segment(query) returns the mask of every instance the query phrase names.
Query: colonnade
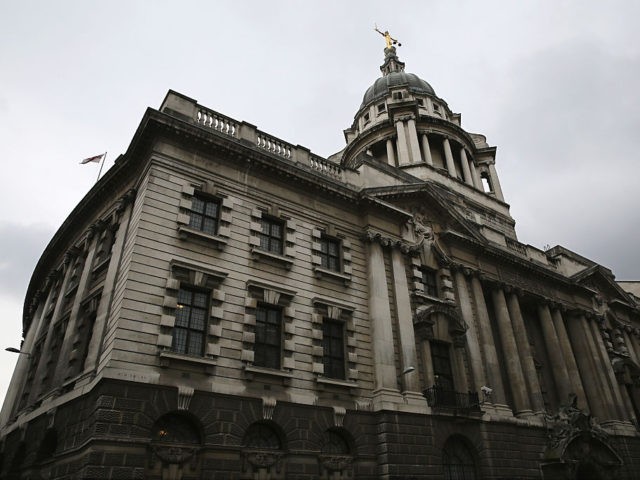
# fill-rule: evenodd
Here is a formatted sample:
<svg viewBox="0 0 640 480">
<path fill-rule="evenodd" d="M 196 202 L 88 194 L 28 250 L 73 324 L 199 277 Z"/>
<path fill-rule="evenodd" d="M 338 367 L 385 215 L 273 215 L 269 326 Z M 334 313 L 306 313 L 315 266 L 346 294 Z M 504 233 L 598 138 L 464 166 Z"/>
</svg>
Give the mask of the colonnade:
<svg viewBox="0 0 640 480">
<path fill-rule="evenodd" d="M 417 130 L 415 117 L 410 115 L 396 117 L 395 122 L 396 138 L 387 138 L 386 142 L 387 162 L 393 166 L 405 166 L 424 162 L 430 166 L 434 165 L 429 137 L 429 133 Z M 444 153 L 444 160 L 449 176 L 456 178 L 460 175 L 465 184 L 480 191 L 484 191 L 482 179 L 474 161 L 468 154 L 464 146 L 459 146 L 460 173 L 456 165 L 451 140 L 443 135 L 441 139 Z M 493 191 L 497 198 L 503 200 L 502 193 L 494 166 L 490 163 L 487 174 L 490 178 Z"/>
<path fill-rule="evenodd" d="M 453 268 L 453 276 L 459 310 L 468 330 L 454 343 L 451 358 L 454 371 L 469 373 L 455 380 L 458 391 L 481 391 L 482 387 L 491 387 L 490 402 L 498 409 L 522 417 L 544 413 L 549 407 L 545 403 L 530 339 L 521 308 L 523 293 L 510 286 L 483 280 L 477 273 L 465 268 Z M 415 328 L 406 276 L 404 255 L 399 248 L 377 238 L 368 242 L 369 304 L 372 327 L 373 353 L 376 377 L 374 394 L 393 401 L 393 395 L 408 394 L 419 397 L 421 390 L 435 382 L 431 364 L 430 337 Z M 597 319 L 578 312 L 568 311 L 558 304 L 532 297 L 528 299 L 529 311 L 534 307 L 547 356 L 548 367 L 559 404 L 567 404 L 571 393 L 577 394 L 579 408 L 586 408 L 601 421 L 629 419 L 634 413 L 632 402 L 627 391 L 619 385 L 600 333 Z M 385 268 L 384 249 L 388 245 L 391 249 L 390 256 L 393 285 L 392 290 L 397 314 L 400 363 L 397 369 L 390 341 L 393 337 L 391 306 Z M 410 366 L 417 366 L 419 356 L 425 361 L 422 366 L 425 385 L 421 387 L 417 370 L 404 375 L 400 373 Z M 430 328 L 428 321 L 420 326 Z M 416 351 L 416 335 L 419 341 Z"/>
</svg>

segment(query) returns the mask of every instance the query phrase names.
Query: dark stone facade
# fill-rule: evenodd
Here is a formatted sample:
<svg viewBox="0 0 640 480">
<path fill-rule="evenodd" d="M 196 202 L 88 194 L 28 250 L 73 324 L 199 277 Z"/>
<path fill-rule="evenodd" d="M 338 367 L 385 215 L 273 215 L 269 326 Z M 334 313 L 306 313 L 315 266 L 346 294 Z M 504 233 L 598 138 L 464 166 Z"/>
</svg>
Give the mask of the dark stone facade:
<svg viewBox="0 0 640 480">
<path fill-rule="evenodd" d="M 387 475 L 391 479 L 443 479 L 443 448 L 448 439 L 455 438 L 464 441 L 472 452 L 478 479 L 515 479 L 568 478 L 563 476 L 542 475 L 543 460 L 548 448 L 548 432 L 543 429 L 504 423 L 483 422 L 466 415 L 423 415 L 394 412 L 346 411 L 341 426 L 337 426 L 333 409 L 278 402 L 270 419 L 264 419 L 265 411 L 259 399 L 228 396 L 196 391 L 187 410 L 179 411 L 177 389 L 150 385 L 104 380 L 90 392 L 29 423 L 26 429 L 13 431 L 4 442 L 2 456 L 2 478 L 112 479 L 161 479 L 162 469 L 175 464 L 184 480 L 201 478 L 234 479 L 256 478 L 252 469 L 261 462 L 269 464 L 268 455 L 278 459 L 270 465 L 280 472 L 274 477 L 296 480 L 335 478 L 375 479 Z M 154 441 L 153 426 L 159 418 L 172 413 L 183 417 L 199 430 L 200 445 L 173 446 L 163 451 Z M 592 478 L 638 479 L 637 465 L 640 458 L 640 441 L 630 437 L 610 437 L 608 446 L 621 457 L 623 464 Z M 282 441 L 280 451 L 258 454 L 244 443 L 246 431 L 254 424 L 264 424 L 277 431 Z M 323 433 L 336 430 L 348 440 L 349 454 L 330 459 L 322 450 Z M 327 465 L 332 468 L 343 466 L 340 476 L 328 477 Z M 580 466 L 562 465 L 572 476 Z"/>
</svg>

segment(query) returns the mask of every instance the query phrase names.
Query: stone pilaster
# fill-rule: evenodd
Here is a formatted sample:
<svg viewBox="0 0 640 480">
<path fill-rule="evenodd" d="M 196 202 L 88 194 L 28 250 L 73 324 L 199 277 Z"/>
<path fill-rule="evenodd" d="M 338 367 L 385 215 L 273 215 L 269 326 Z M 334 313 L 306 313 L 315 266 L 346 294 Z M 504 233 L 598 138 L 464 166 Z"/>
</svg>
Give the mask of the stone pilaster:
<svg viewBox="0 0 640 480">
<path fill-rule="evenodd" d="M 467 281 L 461 268 L 454 271 L 454 279 L 462 317 L 468 327 L 466 334 L 466 345 L 469 361 L 469 367 L 471 375 L 471 390 L 479 392 L 481 387 L 487 385 L 487 382 L 483 367 L 478 333 L 472 307 Z"/>
<path fill-rule="evenodd" d="M 408 165 L 410 162 L 407 137 L 405 127 L 405 123 L 401 120 L 397 120 L 395 124 L 397 133 L 397 140 L 398 162 L 398 166 Z"/>
<path fill-rule="evenodd" d="M 579 404 L 586 404 L 586 396 L 573 350 L 567 334 L 563 317 L 559 308 L 552 309 L 552 317 L 559 344 L 565 361 L 567 370 L 571 384 L 572 392 L 577 395 Z M 563 402 L 567 400 L 562 399 Z"/>
<path fill-rule="evenodd" d="M 503 290 L 496 285 L 492 290 L 492 296 L 502 349 L 505 357 L 506 368 L 513 400 L 515 413 L 519 415 L 531 413 L 532 411 L 527 394 L 527 388 L 521 366 L 519 354 Z"/>
<path fill-rule="evenodd" d="M 461 163 L 463 172 L 463 176 L 464 182 L 468 185 L 473 186 L 473 181 L 466 152 L 464 147 L 461 147 L 460 152 Z"/>
<path fill-rule="evenodd" d="M 395 365 L 393 342 L 392 322 L 385 269 L 383 250 L 381 245 L 375 241 L 370 241 L 367 246 L 368 268 L 369 303 L 369 313 L 372 332 L 372 343 L 375 377 L 374 408 L 391 408 L 388 402 L 395 402 L 400 395 L 397 389 L 397 371 Z"/>
<path fill-rule="evenodd" d="M 567 369 L 566 364 L 556 330 L 554 325 L 549 307 L 546 303 L 539 303 L 537 309 L 546 348 L 551 365 L 551 369 L 558 396 L 560 403 L 567 403 L 571 391 L 571 381 Z"/>
<path fill-rule="evenodd" d="M 505 396 L 497 353 L 492 332 L 490 319 L 485 301 L 481 282 L 477 276 L 471 276 L 471 282 L 474 301 L 476 305 L 478 332 L 486 367 L 486 377 L 487 383 L 485 386 L 492 388 L 492 402 L 504 405 L 506 397 Z"/>
<path fill-rule="evenodd" d="M 392 266 L 397 317 L 398 317 L 398 328 L 401 356 L 401 369 L 403 372 L 409 367 L 414 367 L 413 371 L 403 374 L 400 379 L 401 389 L 408 392 L 415 392 L 421 397 L 419 385 L 419 373 L 417 369 L 417 364 L 416 343 L 413 325 L 413 318 L 405 265 L 405 258 L 401 251 L 397 248 L 393 248 L 392 253 Z M 421 398 L 422 404 L 424 399 Z"/>
<path fill-rule="evenodd" d="M 507 305 L 513 328 L 515 338 L 520 356 L 521 365 L 529 394 L 529 399 L 531 407 L 534 413 L 542 412 L 545 408 L 536 368 L 534 363 L 529 340 L 520 307 L 518 296 L 515 291 L 510 291 L 507 296 Z"/>
<path fill-rule="evenodd" d="M 407 121 L 407 128 L 409 140 L 410 149 L 411 153 L 411 163 L 421 163 L 422 161 L 419 143 L 417 133 L 415 119 L 410 117 Z"/>
</svg>

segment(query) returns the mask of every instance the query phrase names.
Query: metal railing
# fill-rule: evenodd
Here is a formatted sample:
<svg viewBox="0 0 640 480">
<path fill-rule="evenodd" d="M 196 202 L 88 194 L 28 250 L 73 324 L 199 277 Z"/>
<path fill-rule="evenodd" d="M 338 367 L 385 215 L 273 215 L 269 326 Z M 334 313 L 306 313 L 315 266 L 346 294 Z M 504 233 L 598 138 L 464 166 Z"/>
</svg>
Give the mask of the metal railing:
<svg viewBox="0 0 640 480">
<path fill-rule="evenodd" d="M 458 392 L 446 389 L 435 385 L 423 391 L 423 393 L 429 406 L 435 408 L 452 409 L 456 411 L 481 412 L 480 405 L 479 396 L 477 392 Z"/>
</svg>

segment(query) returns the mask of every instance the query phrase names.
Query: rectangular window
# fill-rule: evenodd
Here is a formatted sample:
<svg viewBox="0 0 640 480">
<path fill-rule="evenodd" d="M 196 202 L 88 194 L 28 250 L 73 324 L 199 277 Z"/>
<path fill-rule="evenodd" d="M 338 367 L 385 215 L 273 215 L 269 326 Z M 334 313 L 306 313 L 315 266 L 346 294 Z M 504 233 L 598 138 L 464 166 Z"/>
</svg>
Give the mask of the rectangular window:
<svg viewBox="0 0 640 480">
<path fill-rule="evenodd" d="M 189 213 L 190 217 L 189 223 L 189 227 L 214 236 L 217 232 L 220 208 L 220 202 L 214 199 L 197 196 L 192 197 L 192 205 Z"/>
<path fill-rule="evenodd" d="M 430 342 L 433 369 L 436 386 L 440 387 L 443 391 L 452 392 L 454 391 L 454 387 L 449 344 L 441 342 Z"/>
<path fill-rule="evenodd" d="M 321 266 L 332 271 L 341 272 L 341 267 L 340 257 L 341 243 L 339 240 L 323 236 L 320 238 L 320 250 Z"/>
<path fill-rule="evenodd" d="M 268 368 L 279 369 L 281 365 L 282 323 L 282 313 L 281 308 L 263 305 L 256 308 L 256 318 L 254 352 L 254 365 Z"/>
<path fill-rule="evenodd" d="M 207 292 L 182 288 L 178 291 L 178 297 L 175 324 L 173 330 L 172 350 L 179 353 L 200 356 L 204 354 L 205 338 L 205 333 L 207 325 L 208 307 L 208 301 L 209 295 Z"/>
<path fill-rule="evenodd" d="M 325 318 L 322 325 L 323 333 L 322 346 L 323 344 L 323 354 L 324 376 L 337 379 L 345 379 L 345 360 L 344 323 L 339 321 L 330 320 Z"/>
<path fill-rule="evenodd" d="M 423 268 L 422 271 L 422 281 L 424 288 L 424 293 L 429 296 L 436 297 L 438 296 L 437 282 L 436 273 L 434 270 Z"/>
<path fill-rule="evenodd" d="M 283 243 L 284 225 L 282 221 L 268 217 L 261 217 L 261 232 L 259 233 L 260 241 L 260 248 L 266 251 L 278 254 L 283 254 Z"/>
</svg>

